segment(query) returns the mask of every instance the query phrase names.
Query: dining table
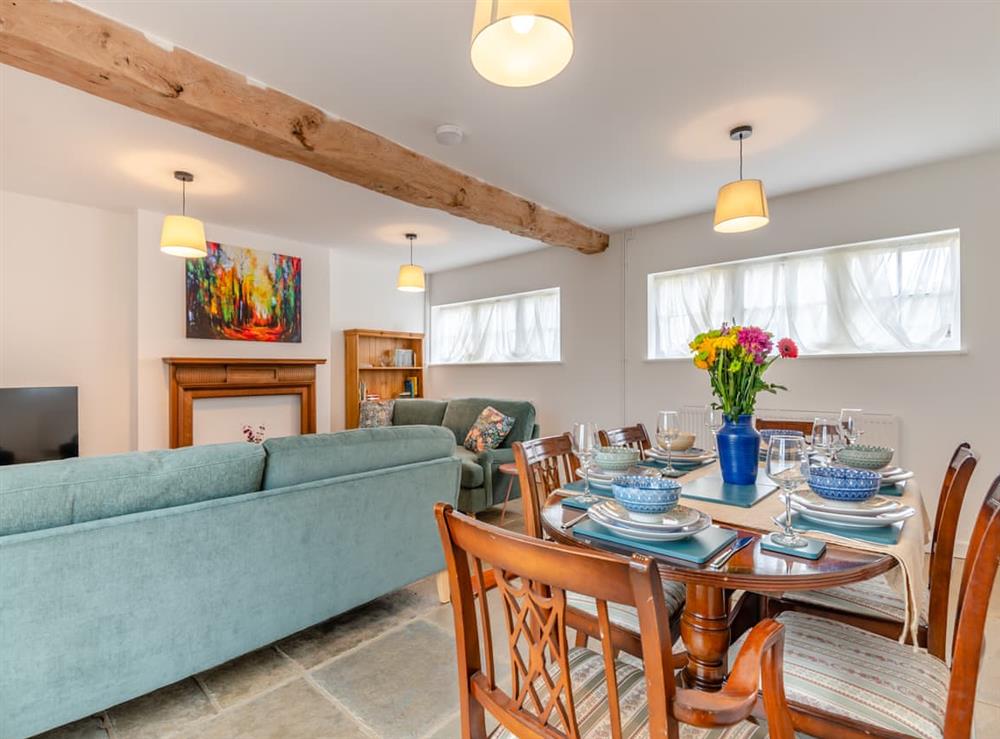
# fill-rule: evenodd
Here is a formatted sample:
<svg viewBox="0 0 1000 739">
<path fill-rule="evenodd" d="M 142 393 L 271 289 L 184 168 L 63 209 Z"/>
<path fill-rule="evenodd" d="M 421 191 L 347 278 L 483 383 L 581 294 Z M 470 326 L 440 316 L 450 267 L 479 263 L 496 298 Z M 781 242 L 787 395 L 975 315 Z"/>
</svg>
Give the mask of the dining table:
<svg viewBox="0 0 1000 739">
<path fill-rule="evenodd" d="M 761 527 L 762 518 L 785 510 L 776 491 L 756 504 L 764 507 L 751 517 L 749 508 L 714 504 L 682 497 L 684 505 L 710 513 L 715 525 L 735 530 L 738 537 L 751 536 L 754 543 L 739 550 L 716 569 L 709 562 L 697 565 L 644 550 L 639 541 L 634 549 L 626 544 L 573 535 L 573 527 L 563 527 L 580 516 L 580 510 L 562 505 L 568 491 L 560 489 L 548 497 L 541 511 L 542 525 L 548 536 L 560 543 L 628 556 L 638 553 L 655 558 L 662 579 L 685 582 L 687 594 L 679 631 L 689 658 L 681 677 L 687 686 L 709 691 L 720 690 L 728 674 L 728 653 L 730 646 L 730 595 L 737 590 L 775 596 L 793 591 L 826 588 L 864 581 L 898 568 L 900 559 L 889 551 L 875 551 L 869 546 L 851 546 L 848 539 L 827 540 L 826 552 L 816 561 L 761 549 L 761 538 L 779 526 Z M 921 515 L 905 522 L 922 530 L 914 532 L 921 548 L 926 537 L 927 518 L 916 481 L 912 479 L 906 482 L 907 502 L 919 506 Z M 717 462 L 691 472 L 678 479 L 681 484 L 707 475 L 720 475 Z M 746 524 L 752 518 L 754 525 Z"/>
</svg>

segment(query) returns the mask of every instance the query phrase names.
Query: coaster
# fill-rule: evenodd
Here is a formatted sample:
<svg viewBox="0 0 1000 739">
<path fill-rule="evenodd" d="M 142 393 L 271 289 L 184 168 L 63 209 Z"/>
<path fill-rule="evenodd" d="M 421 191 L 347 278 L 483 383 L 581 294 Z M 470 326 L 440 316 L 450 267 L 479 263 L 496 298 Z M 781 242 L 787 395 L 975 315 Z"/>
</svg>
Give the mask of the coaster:
<svg viewBox="0 0 1000 739">
<path fill-rule="evenodd" d="M 791 548 L 783 546 L 772 541 L 772 534 L 768 534 L 760 539 L 760 549 L 812 560 L 817 560 L 825 553 L 826 543 L 820 540 L 805 537 L 808 543 L 807 546 L 798 548 Z"/>
</svg>

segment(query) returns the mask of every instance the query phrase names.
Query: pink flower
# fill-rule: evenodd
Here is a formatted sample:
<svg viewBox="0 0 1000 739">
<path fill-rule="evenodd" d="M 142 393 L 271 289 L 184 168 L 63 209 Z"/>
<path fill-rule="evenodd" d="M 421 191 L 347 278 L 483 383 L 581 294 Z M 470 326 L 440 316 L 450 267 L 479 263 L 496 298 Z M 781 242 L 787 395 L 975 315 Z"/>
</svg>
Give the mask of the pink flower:
<svg viewBox="0 0 1000 739">
<path fill-rule="evenodd" d="M 738 336 L 738 342 L 754 360 L 755 364 L 762 364 L 767 355 L 772 351 L 773 345 L 770 334 L 757 327 L 752 326 L 740 329 Z"/>
<path fill-rule="evenodd" d="M 780 356 L 784 358 L 797 358 L 799 354 L 798 347 L 792 339 L 786 337 L 780 340 L 777 345 Z"/>
</svg>

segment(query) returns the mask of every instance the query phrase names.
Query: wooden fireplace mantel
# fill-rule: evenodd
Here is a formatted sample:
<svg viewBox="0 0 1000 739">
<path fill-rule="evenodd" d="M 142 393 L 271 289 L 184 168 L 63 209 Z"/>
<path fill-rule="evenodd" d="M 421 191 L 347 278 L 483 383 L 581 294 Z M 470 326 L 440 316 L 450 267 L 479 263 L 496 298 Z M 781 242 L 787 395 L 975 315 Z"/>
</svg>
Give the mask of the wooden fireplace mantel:
<svg viewBox="0 0 1000 739">
<path fill-rule="evenodd" d="M 326 359 L 287 359 L 164 357 L 163 361 L 169 368 L 169 437 L 170 449 L 193 444 L 193 401 L 202 398 L 278 395 L 300 395 L 300 432 L 304 434 L 316 432 L 316 397 L 315 382 L 317 365 L 325 364 Z"/>
</svg>

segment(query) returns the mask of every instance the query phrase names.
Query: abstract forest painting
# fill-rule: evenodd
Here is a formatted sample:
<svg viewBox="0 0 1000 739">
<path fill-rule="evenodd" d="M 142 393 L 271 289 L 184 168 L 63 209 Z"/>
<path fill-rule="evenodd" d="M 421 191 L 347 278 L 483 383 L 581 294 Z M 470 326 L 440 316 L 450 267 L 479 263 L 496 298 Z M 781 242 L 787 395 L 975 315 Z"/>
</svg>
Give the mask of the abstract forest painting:
<svg viewBox="0 0 1000 739">
<path fill-rule="evenodd" d="M 208 242 L 206 257 L 186 261 L 186 336 L 190 338 L 277 342 L 301 342 L 301 258 Z"/>
</svg>

